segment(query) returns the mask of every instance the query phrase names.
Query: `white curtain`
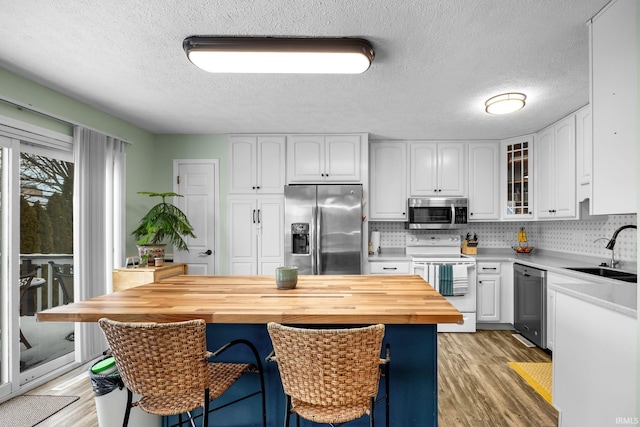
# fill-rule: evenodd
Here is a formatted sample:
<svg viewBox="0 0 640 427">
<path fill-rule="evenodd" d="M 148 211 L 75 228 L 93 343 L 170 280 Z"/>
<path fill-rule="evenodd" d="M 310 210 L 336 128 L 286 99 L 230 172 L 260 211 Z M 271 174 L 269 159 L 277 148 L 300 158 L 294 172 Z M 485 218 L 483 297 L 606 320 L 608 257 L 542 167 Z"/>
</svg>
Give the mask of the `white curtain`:
<svg viewBox="0 0 640 427">
<path fill-rule="evenodd" d="M 74 156 L 75 166 L 74 195 L 75 199 L 74 224 L 76 281 L 75 286 L 76 299 L 80 301 L 112 292 L 111 273 L 115 265 L 121 265 L 125 253 L 124 240 L 125 154 L 125 142 L 82 127 L 76 126 L 74 130 Z M 101 331 L 95 323 L 79 323 L 77 329 L 80 336 L 78 352 L 80 360 L 84 361 L 99 354 L 108 347 Z"/>
</svg>

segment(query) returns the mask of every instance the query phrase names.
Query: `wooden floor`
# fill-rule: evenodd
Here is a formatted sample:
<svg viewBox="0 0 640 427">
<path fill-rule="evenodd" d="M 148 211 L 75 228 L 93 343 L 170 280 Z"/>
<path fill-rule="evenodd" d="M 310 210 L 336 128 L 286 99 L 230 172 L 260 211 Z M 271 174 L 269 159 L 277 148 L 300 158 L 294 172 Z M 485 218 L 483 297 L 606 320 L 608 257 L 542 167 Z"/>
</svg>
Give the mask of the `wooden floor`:
<svg viewBox="0 0 640 427">
<path fill-rule="evenodd" d="M 551 359 L 545 352 L 537 348 L 527 348 L 511 336 L 512 331 L 479 331 L 474 334 L 458 333 L 438 334 L 439 348 L 439 427 L 471 426 L 476 427 L 520 426 L 529 427 L 557 426 L 557 411 L 530 387 L 506 363 L 510 361 L 527 362 L 547 362 Z M 81 396 L 79 400 L 38 425 L 38 427 L 56 427 L 61 425 L 91 427 L 98 427 L 93 392 L 87 376 L 77 377 L 86 373 L 88 367 L 81 367 L 32 391 L 28 394 L 72 395 Z M 60 390 L 53 389 L 74 379 L 79 380 Z"/>
<path fill-rule="evenodd" d="M 38 395 L 54 395 L 79 396 L 80 399 L 38 424 L 36 426 L 41 427 L 76 426 L 91 427 L 98 427 L 98 423 L 92 387 L 87 372 L 90 365 L 86 365 L 76 369 L 45 384 L 28 392 L 27 394 Z"/>
<path fill-rule="evenodd" d="M 521 362 L 549 362 L 552 358 L 540 348 L 528 348 L 512 337 L 513 331 L 479 331 L 474 334 L 457 333 L 439 334 L 438 368 L 439 374 L 438 388 L 439 412 L 439 426 L 477 426 L 497 427 L 502 426 L 549 427 L 558 425 L 558 412 L 549 404 L 506 364 L 510 361 Z"/>
</svg>

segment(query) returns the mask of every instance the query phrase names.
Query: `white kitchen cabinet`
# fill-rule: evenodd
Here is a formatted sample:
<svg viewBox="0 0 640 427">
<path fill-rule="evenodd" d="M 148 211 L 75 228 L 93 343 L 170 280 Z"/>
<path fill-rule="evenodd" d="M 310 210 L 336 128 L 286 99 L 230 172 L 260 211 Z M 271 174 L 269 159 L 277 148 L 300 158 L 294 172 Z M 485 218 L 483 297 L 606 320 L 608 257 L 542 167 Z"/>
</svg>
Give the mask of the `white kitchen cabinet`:
<svg viewBox="0 0 640 427">
<path fill-rule="evenodd" d="M 576 167 L 575 115 L 572 114 L 539 132 L 536 136 L 535 144 L 536 172 L 536 214 L 538 219 L 576 219 L 577 206 L 576 197 Z"/>
<path fill-rule="evenodd" d="M 555 338 L 556 322 L 555 318 L 556 308 L 556 291 L 547 288 L 547 307 L 546 320 L 547 324 L 546 327 L 547 349 L 552 350 L 553 352 L 555 345 Z M 551 271 L 547 271 L 546 283 L 548 288 L 551 284 L 570 283 L 589 283 L 588 281 L 581 279 L 577 279 L 573 276 L 565 275 Z"/>
<path fill-rule="evenodd" d="M 501 220 L 533 220 L 533 165 L 533 135 L 525 135 L 501 141 L 501 185 L 500 189 L 501 199 Z"/>
<path fill-rule="evenodd" d="M 501 319 L 500 323 L 514 325 L 514 270 L 512 261 L 501 262 Z"/>
<path fill-rule="evenodd" d="M 468 179 L 469 189 L 468 199 L 469 207 L 469 212 L 468 217 L 469 221 L 499 220 L 500 216 L 500 201 L 498 188 L 500 188 L 500 146 L 498 142 L 470 142 L 468 152 L 468 167 L 469 175 Z"/>
<path fill-rule="evenodd" d="M 410 274 L 410 261 L 369 261 L 369 270 L 370 274 Z"/>
<path fill-rule="evenodd" d="M 553 405 L 558 411 L 562 426 L 610 426 L 628 424 L 637 425 L 637 342 L 638 338 L 636 317 L 627 315 L 561 292 L 556 290 L 556 334 L 553 354 L 552 393 Z"/>
<path fill-rule="evenodd" d="M 496 323 L 501 321 L 501 301 L 502 297 L 501 286 L 501 262 L 479 262 L 477 265 L 477 322 L 489 322 Z"/>
<path fill-rule="evenodd" d="M 592 198 L 592 173 L 593 151 L 592 113 L 591 106 L 587 105 L 576 112 L 576 189 L 577 201 L 581 201 Z"/>
<path fill-rule="evenodd" d="M 466 174 L 466 142 L 430 142 L 414 141 L 409 143 L 410 175 L 410 197 L 433 196 L 465 196 L 466 192 L 465 178 Z"/>
<path fill-rule="evenodd" d="M 637 9 L 638 5 L 636 1 L 622 0 L 613 0 L 591 20 L 590 30 L 591 44 L 591 104 L 593 116 L 593 165 L 591 211 L 592 215 L 637 213 L 638 127 L 638 98 Z"/>
<path fill-rule="evenodd" d="M 479 328 L 487 327 L 492 328 L 491 324 L 513 325 L 514 319 L 514 297 L 513 274 L 513 262 L 509 261 L 479 261 L 477 264 L 477 323 Z"/>
<path fill-rule="evenodd" d="M 555 346 L 555 328 L 556 324 L 555 320 L 556 306 L 556 291 L 552 289 L 547 289 L 546 298 L 546 349 L 553 351 Z"/>
<path fill-rule="evenodd" d="M 285 182 L 286 138 L 283 136 L 231 135 L 228 140 L 228 194 L 283 194 Z"/>
<path fill-rule="evenodd" d="M 370 220 L 383 220 L 406 221 L 407 217 L 407 147 L 404 141 L 376 141 L 370 143 L 369 151 L 370 155 L 369 169 L 370 173 L 370 179 L 369 216 Z"/>
<path fill-rule="evenodd" d="M 283 242 L 284 234 L 283 226 L 284 222 L 284 197 L 272 196 L 263 196 L 252 198 L 230 196 L 227 203 L 228 207 L 228 240 L 229 274 L 253 275 L 258 274 L 275 274 L 275 268 L 284 264 L 284 246 Z"/>
<path fill-rule="evenodd" d="M 289 183 L 322 182 L 361 182 L 362 157 L 361 159 L 363 135 L 295 135 L 288 138 L 287 147 L 287 171 Z"/>
</svg>

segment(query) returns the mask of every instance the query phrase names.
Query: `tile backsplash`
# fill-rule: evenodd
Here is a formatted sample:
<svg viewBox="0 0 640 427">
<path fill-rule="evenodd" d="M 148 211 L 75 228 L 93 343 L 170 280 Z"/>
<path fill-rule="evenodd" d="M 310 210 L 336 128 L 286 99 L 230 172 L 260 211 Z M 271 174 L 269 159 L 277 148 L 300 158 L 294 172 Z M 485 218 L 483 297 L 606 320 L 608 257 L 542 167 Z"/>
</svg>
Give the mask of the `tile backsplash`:
<svg viewBox="0 0 640 427">
<path fill-rule="evenodd" d="M 580 255 L 599 257 L 606 261 L 611 259 L 611 251 L 604 248 L 616 229 L 623 225 L 630 224 L 637 225 L 637 215 L 632 215 L 612 215 L 594 216 L 587 219 L 566 221 L 546 221 L 471 223 L 466 227 L 461 229 L 440 231 L 436 230 L 405 230 L 405 222 L 389 222 L 373 221 L 369 222 L 369 231 L 378 230 L 381 235 L 381 248 L 403 248 L 405 244 L 405 236 L 409 233 L 413 234 L 434 233 L 450 234 L 454 233 L 464 236 L 469 233 L 478 235 L 480 249 L 485 248 L 507 248 L 517 244 L 516 235 L 521 226 L 526 229 L 530 246 L 542 249 L 570 253 Z M 626 262 L 637 263 L 637 230 L 629 229 L 621 232 L 618 236 L 615 248 L 615 259 Z M 595 241 L 600 238 L 604 240 Z"/>
</svg>

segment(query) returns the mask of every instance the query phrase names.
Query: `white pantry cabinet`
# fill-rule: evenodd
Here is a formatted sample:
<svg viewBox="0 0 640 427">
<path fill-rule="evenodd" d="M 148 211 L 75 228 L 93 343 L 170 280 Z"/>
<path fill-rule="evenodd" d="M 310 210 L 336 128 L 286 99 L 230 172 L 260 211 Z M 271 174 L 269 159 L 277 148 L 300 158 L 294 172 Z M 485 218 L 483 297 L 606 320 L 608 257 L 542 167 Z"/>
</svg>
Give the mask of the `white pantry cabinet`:
<svg viewBox="0 0 640 427">
<path fill-rule="evenodd" d="M 470 142 L 468 151 L 469 191 L 468 197 L 469 207 L 469 213 L 468 217 L 469 221 L 499 220 L 500 216 L 500 201 L 498 188 L 500 188 L 500 146 L 498 142 Z"/>
<path fill-rule="evenodd" d="M 466 170 L 466 142 L 435 142 L 413 141 L 409 143 L 410 173 L 410 197 L 433 196 L 465 196 L 466 188 L 465 182 Z"/>
<path fill-rule="evenodd" d="M 501 321 L 501 302 L 502 298 L 501 283 L 501 262 L 479 262 L 477 265 L 477 322 L 491 322 L 495 323 Z"/>
<path fill-rule="evenodd" d="M 638 103 L 638 61 L 637 12 L 638 2 L 627 0 L 613 0 L 591 20 L 590 30 L 591 74 L 591 103 L 593 118 L 593 167 L 591 215 L 637 213 Z"/>
<path fill-rule="evenodd" d="M 535 146 L 536 170 L 535 176 L 537 180 L 536 187 L 536 214 L 538 219 L 577 219 L 576 184 L 576 150 L 575 127 L 575 115 L 572 114 L 536 134 Z"/>
<path fill-rule="evenodd" d="M 289 183 L 324 182 L 361 182 L 362 157 L 361 159 L 363 136 L 359 134 L 349 135 L 294 135 L 288 138 L 287 145 L 287 178 Z"/>
<path fill-rule="evenodd" d="M 501 141 L 501 213 L 501 220 L 533 220 L 533 165 L 533 135 L 526 135 Z"/>
<path fill-rule="evenodd" d="M 228 240 L 229 274 L 253 275 L 258 274 L 275 274 L 275 268 L 284 264 L 284 232 L 283 228 L 284 220 L 284 198 L 280 196 L 261 196 L 252 198 L 231 196 L 227 200 L 228 212 Z"/>
<path fill-rule="evenodd" d="M 369 220 L 383 220 L 406 221 L 407 217 L 407 153 L 406 143 L 402 141 L 371 141 L 369 148 L 370 159 L 369 166 L 370 175 Z"/>
<path fill-rule="evenodd" d="M 286 140 L 285 136 L 253 135 L 230 135 L 228 139 L 228 194 L 283 194 L 285 182 Z"/>
</svg>

